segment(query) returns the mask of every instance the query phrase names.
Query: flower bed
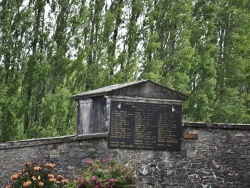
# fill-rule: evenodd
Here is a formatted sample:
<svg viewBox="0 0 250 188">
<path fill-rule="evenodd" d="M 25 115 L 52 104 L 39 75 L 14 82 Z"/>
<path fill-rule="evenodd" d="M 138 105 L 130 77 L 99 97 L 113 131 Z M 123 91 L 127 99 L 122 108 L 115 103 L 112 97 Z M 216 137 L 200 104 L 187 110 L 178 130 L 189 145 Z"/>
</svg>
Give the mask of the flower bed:
<svg viewBox="0 0 250 188">
<path fill-rule="evenodd" d="M 70 182 L 61 175 L 56 175 L 51 172 L 55 168 L 55 164 L 51 163 L 48 163 L 42 166 L 36 163 L 28 162 L 26 162 L 23 169 L 19 172 L 15 173 L 11 176 L 11 179 L 13 183 L 10 185 L 6 186 L 6 188 L 36 188 L 40 187 L 53 188 L 62 188 Z"/>
<path fill-rule="evenodd" d="M 48 163 L 42 166 L 37 164 L 38 163 L 26 162 L 24 165 L 24 169 L 19 172 L 15 173 L 11 176 L 12 184 L 6 186 L 6 188 L 39 188 L 43 187 L 50 188 L 133 188 L 137 181 L 137 178 L 131 165 L 116 161 L 112 159 L 108 158 L 102 161 L 98 159 L 89 159 L 86 165 L 86 170 L 77 176 L 74 181 L 69 182 L 69 180 L 64 178 L 61 174 L 56 175 L 51 172 L 55 168 L 55 164 L 51 163 Z"/>
</svg>

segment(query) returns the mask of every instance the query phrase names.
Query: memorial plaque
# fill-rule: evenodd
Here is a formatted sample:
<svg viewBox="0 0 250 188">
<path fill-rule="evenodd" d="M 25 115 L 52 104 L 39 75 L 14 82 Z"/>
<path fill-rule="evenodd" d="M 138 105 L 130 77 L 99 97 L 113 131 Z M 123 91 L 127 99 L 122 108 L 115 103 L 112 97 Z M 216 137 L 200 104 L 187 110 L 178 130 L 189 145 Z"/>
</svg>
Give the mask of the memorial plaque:
<svg viewBox="0 0 250 188">
<path fill-rule="evenodd" d="M 181 122 L 181 118 L 182 108 L 180 104 L 165 104 L 151 103 L 133 102 L 111 100 L 110 117 L 110 127 L 108 141 L 108 146 L 111 148 L 128 148 L 143 149 L 162 150 L 166 150 L 179 151 L 181 147 L 181 137 L 182 133 Z"/>
</svg>

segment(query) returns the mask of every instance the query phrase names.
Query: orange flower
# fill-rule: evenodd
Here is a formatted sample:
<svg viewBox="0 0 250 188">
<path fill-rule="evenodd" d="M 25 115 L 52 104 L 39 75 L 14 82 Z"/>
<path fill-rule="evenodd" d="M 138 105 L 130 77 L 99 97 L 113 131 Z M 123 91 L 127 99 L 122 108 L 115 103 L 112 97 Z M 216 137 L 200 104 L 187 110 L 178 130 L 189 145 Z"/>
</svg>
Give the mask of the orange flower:
<svg viewBox="0 0 250 188">
<path fill-rule="evenodd" d="M 28 182 L 24 182 L 23 185 L 25 187 L 27 187 L 31 185 L 33 183 L 30 181 L 26 181 Z"/>
<path fill-rule="evenodd" d="M 62 175 L 58 175 L 58 179 L 63 179 L 64 177 Z"/>
<path fill-rule="evenodd" d="M 41 167 L 40 166 L 36 166 L 35 165 L 34 170 L 37 171 L 41 170 Z"/>
<path fill-rule="evenodd" d="M 18 179 L 20 175 L 19 173 L 16 173 L 12 175 L 11 178 L 13 180 Z"/>
<path fill-rule="evenodd" d="M 57 166 L 53 163 L 47 163 L 46 165 L 45 163 L 45 167 L 51 168 L 55 168 L 53 167 Z"/>
<path fill-rule="evenodd" d="M 32 180 L 34 181 L 37 180 L 35 176 L 32 176 Z"/>
<path fill-rule="evenodd" d="M 56 184 L 60 184 L 60 181 L 56 181 Z"/>
<path fill-rule="evenodd" d="M 49 179 L 50 178 L 54 178 L 54 175 L 52 174 L 48 174 Z"/>
<path fill-rule="evenodd" d="M 49 181 L 52 182 L 56 182 L 57 181 L 56 178 L 49 178 Z"/>
<path fill-rule="evenodd" d="M 44 186 L 44 182 L 39 182 L 39 186 L 42 186 L 40 187 Z"/>
<path fill-rule="evenodd" d="M 69 183 L 68 179 L 64 179 L 63 178 L 62 183 L 66 183 L 64 184 Z"/>
<path fill-rule="evenodd" d="M 32 162 L 25 162 L 24 165 L 28 165 L 32 164 Z"/>
<path fill-rule="evenodd" d="M 11 185 L 7 185 L 9 186 L 6 186 L 6 188 L 11 188 Z"/>
<path fill-rule="evenodd" d="M 42 177 L 38 176 L 38 180 L 42 179 L 40 178 Z"/>
</svg>

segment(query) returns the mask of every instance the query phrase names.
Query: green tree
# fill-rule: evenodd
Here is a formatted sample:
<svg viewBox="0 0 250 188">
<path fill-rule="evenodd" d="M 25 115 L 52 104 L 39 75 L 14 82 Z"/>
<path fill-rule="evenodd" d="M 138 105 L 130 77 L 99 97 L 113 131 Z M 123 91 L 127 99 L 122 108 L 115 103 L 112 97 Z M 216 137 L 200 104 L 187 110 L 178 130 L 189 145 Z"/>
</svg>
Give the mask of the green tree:
<svg viewBox="0 0 250 188">
<path fill-rule="evenodd" d="M 216 21 L 217 31 L 217 38 L 219 50 L 219 54 L 216 63 L 217 76 L 216 93 L 216 99 L 214 105 L 214 112 L 212 120 L 215 121 L 232 122 L 236 122 L 240 123 L 247 122 L 247 109 L 244 101 L 243 94 L 246 96 L 248 92 L 244 86 L 246 83 L 247 74 L 245 70 L 249 65 L 249 41 L 247 38 L 249 35 L 249 26 L 248 22 L 249 18 L 249 3 L 246 1 L 230 1 L 226 0 L 224 1 L 220 1 L 218 4 L 220 8 L 218 12 Z"/>
<path fill-rule="evenodd" d="M 26 62 L 25 51 L 23 48 L 27 42 L 26 35 L 27 26 L 23 25 L 25 20 L 29 20 L 28 17 L 29 11 L 25 9 L 22 9 L 22 2 L 6 1 L 5 0 L 0 3 L 0 49 L 0 78 L 1 82 L 0 87 L 1 87 L 0 96 L 1 97 L 0 101 L 1 105 L 0 120 L 1 135 L 0 140 L 4 141 L 16 139 L 18 138 L 19 118 L 21 109 L 20 108 L 21 103 L 19 95 L 20 86 L 24 75 L 23 74 L 22 69 Z M 25 19 L 23 20 L 19 18 L 21 18 Z"/>
<path fill-rule="evenodd" d="M 216 4 L 209 1 L 199 0 L 194 5 L 193 15 L 192 22 L 191 45 L 193 46 L 195 53 L 193 62 L 193 66 L 191 67 L 190 74 L 191 80 L 189 89 L 191 93 L 190 94 L 189 99 L 185 104 L 185 112 L 188 120 L 197 121 L 210 121 L 213 113 L 213 103 L 215 99 L 216 73 L 215 62 L 217 58 L 217 54 L 218 48 L 213 42 L 216 41 L 215 30 L 216 28 L 215 23 L 218 7 Z"/>
<path fill-rule="evenodd" d="M 160 56 L 163 61 L 163 64 L 161 72 L 161 83 L 178 90 L 186 93 L 188 88 L 187 86 L 190 80 L 189 76 L 189 72 L 193 61 L 193 50 L 190 44 L 190 33 L 191 15 L 193 7 L 191 1 L 170 2 L 172 1 L 159 1 L 158 8 L 159 15 L 156 21 L 156 24 L 161 41 Z M 170 11 L 164 11 L 164 9 L 168 9 Z"/>
<path fill-rule="evenodd" d="M 155 22 L 156 22 L 158 16 L 157 3 L 156 1 L 147 1 L 144 6 L 144 16 L 141 28 L 141 37 L 142 49 L 140 53 L 139 64 L 141 64 L 140 73 L 140 79 L 149 79 L 153 80 L 157 82 L 160 82 L 161 78 L 161 74 L 160 74 L 163 66 L 163 62 L 160 56 L 161 40 L 159 37 L 159 34 L 157 30 Z"/>
</svg>

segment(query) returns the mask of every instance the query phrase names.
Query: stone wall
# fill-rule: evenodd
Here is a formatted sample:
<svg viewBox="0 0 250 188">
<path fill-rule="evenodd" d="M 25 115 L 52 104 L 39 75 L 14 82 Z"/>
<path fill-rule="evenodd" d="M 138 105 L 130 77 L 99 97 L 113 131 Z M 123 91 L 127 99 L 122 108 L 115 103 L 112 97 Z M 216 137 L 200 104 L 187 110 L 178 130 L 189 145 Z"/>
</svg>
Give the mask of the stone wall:
<svg viewBox="0 0 250 188">
<path fill-rule="evenodd" d="M 81 170 L 88 159 L 92 157 L 98 157 L 102 158 L 109 157 L 128 162 L 133 162 L 136 166 L 136 172 L 140 181 L 137 187 L 172 188 L 185 187 L 196 188 L 215 187 L 226 188 L 234 187 L 246 188 L 250 187 L 250 125 L 207 124 L 205 123 L 184 123 L 183 130 L 184 136 L 181 151 L 162 151 L 144 150 L 122 149 L 107 149 L 107 133 L 99 133 L 88 135 L 69 136 L 53 138 L 25 140 L 0 144 L 0 184 L 3 188 L 8 182 L 10 175 L 18 170 L 22 168 L 24 162 L 30 161 L 42 163 L 52 162 L 57 164 L 56 170 L 63 174 L 68 178 L 72 177 Z"/>
</svg>

